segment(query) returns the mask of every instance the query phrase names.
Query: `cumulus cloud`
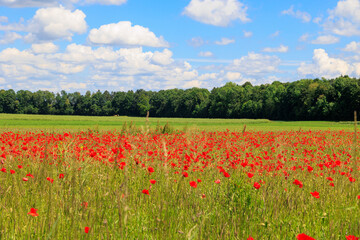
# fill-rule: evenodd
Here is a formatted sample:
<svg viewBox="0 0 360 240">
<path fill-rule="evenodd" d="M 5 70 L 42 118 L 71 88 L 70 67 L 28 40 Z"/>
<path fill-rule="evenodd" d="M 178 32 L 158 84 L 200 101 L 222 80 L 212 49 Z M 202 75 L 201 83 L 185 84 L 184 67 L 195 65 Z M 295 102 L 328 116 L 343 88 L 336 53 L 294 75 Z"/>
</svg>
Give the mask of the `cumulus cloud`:
<svg viewBox="0 0 360 240">
<path fill-rule="evenodd" d="M 306 41 L 307 41 L 310 36 L 308 33 L 304 33 L 306 34 L 301 35 L 299 39 L 299 41 L 305 42 Z"/>
<path fill-rule="evenodd" d="M 300 11 L 301 10 L 294 11 L 294 7 L 293 4 L 290 8 L 281 12 L 284 15 L 289 15 L 299 19 L 303 21 L 301 22 L 310 22 L 311 20 L 311 15 L 309 13 Z"/>
<path fill-rule="evenodd" d="M 201 57 L 212 57 L 215 55 L 213 53 L 209 51 L 204 51 L 206 52 L 200 52 L 198 55 Z"/>
<path fill-rule="evenodd" d="M 313 53 L 312 63 L 309 64 L 305 63 L 301 63 L 300 67 L 297 69 L 298 73 L 305 76 L 318 77 L 332 78 L 336 77 L 340 75 L 348 75 L 352 74 L 354 70 L 354 66 L 341 59 L 329 57 L 324 49 L 315 49 Z"/>
<path fill-rule="evenodd" d="M 288 46 L 285 46 L 281 44 L 279 47 L 271 48 L 272 47 L 267 47 L 262 50 L 264 52 L 275 52 L 284 53 L 288 52 L 288 48 L 289 50 Z"/>
<path fill-rule="evenodd" d="M 332 35 L 322 35 L 324 36 L 320 36 L 316 38 L 317 39 L 311 41 L 312 44 L 333 44 L 339 42 L 339 38 L 336 37 Z"/>
<path fill-rule="evenodd" d="M 131 22 L 127 21 L 121 21 L 119 22 L 100 26 L 100 29 L 92 29 L 89 34 L 88 38 L 90 42 L 94 44 L 105 45 L 131 46 L 138 46 L 161 47 L 168 47 L 169 45 L 163 38 L 162 36 L 158 37 L 152 32 L 149 29 L 139 25 L 132 26 Z"/>
<path fill-rule="evenodd" d="M 250 76 L 254 76 L 261 77 L 269 73 L 273 73 L 278 71 L 278 67 L 280 64 L 281 60 L 277 56 L 273 56 L 261 54 L 251 52 L 246 56 L 244 56 L 238 59 L 234 59 L 232 63 L 228 65 L 225 69 L 229 71 L 235 71 Z"/>
<path fill-rule="evenodd" d="M 244 33 L 244 37 L 248 38 L 252 36 L 253 34 L 253 32 L 247 31 L 243 31 Z"/>
<path fill-rule="evenodd" d="M 360 8 L 360 0 L 340 0 L 335 8 L 336 9 L 329 10 L 329 15 L 325 22 L 324 22 L 323 26 L 325 30 L 334 34 L 345 36 L 349 36 L 360 35 L 360 14 L 359 16 Z"/>
<path fill-rule="evenodd" d="M 81 34 L 85 33 L 87 29 L 87 25 L 85 19 L 86 15 L 80 10 L 76 10 L 72 11 L 60 6 L 61 7 L 44 8 L 37 10 L 35 16 L 31 19 L 27 28 L 30 33 L 27 37 L 30 40 L 49 40 L 64 39 L 71 40 L 72 36 L 76 33 Z"/>
<path fill-rule="evenodd" d="M 20 39 L 23 37 L 19 34 L 14 32 L 6 32 L 4 35 L 0 36 L 0 44 L 8 44 L 12 43 L 18 39 Z"/>
<path fill-rule="evenodd" d="M 203 45 L 208 43 L 209 42 L 205 41 L 200 37 L 194 37 L 188 41 L 188 44 L 193 47 L 199 47 L 203 46 Z"/>
<path fill-rule="evenodd" d="M 127 2 L 127 0 L 0 0 L 0 6 L 12 7 L 14 8 L 35 7 L 53 7 L 58 6 L 62 4 L 68 6 L 72 6 L 73 4 L 86 5 L 92 4 L 113 5 L 119 5 L 123 4 Z"/>
<path fill-rule="evenodd" d="M 345 51 L 350 52 L 360 53 L 360 42 L 357 42 L 354 41 L 350 42 L 350 43 L 346 45 L 344 49 L 341 50 Z"/>
<path fill-rule="evenodd" d="M 53 53 L 57 52 L 58 48 L 58 46 L 51 42 L 47 42 L 49 43 L 32 44 L 32 51 L 37 54 L 42 53 Z"/>
<path fill-rule="evenodd" d="M 251 21 L 247 16 L 247 7 L 242 3 L 237 0 L 191 0 L 188 6 L 185 7 L 183 14 L 188 16 L 193 19 L 200 22 L 211 25 L 224 27 L 228 26 L 231 22 L 235 20 L 239 20 L 244 23 Z"/>
<path fill-rule="evenodd" d="M 220 41 L 215 41 L 215 44 L 220 45 L 229 45 L 227 44 L 235 43 L 235 39 L 223 38 L 222 37 Z"/>
<path fill-rule="evenodd" d="M 64 52 L 53 52 L 57 47 L 45 42 L 44 44 L 33 44 L 31 48 L 21 51 L 15 48 L 9 48 L 5 49 L 0 52 L 0 78 L 8 79 L 16 88 L 34 89 L 38 89 L 37 83 L 48 81 L 52 83 L 49 87 L 58 91 L 62 89 L 76 90 L 97 88 L 114 89 L 117 85 L 119 88 L 125 86 L 127 90 L 140 87 L 150 89 L 162 89 L 176 87 L 184 87 L 185 83 L 197 80 L 198 73 L 187 61 L 175 61 L 172 57 L 172 52 L 168 49 L 153 52 L 149 51 L 143 51 L 141 47 L 133 48 L 122 48 L 115 50 L 110 47 L 100 47 L 96 48 L 77 44 L 69 44 Z M 53 49 L 48 51 L 44 50 L 46 45 Z"/>
</svg>

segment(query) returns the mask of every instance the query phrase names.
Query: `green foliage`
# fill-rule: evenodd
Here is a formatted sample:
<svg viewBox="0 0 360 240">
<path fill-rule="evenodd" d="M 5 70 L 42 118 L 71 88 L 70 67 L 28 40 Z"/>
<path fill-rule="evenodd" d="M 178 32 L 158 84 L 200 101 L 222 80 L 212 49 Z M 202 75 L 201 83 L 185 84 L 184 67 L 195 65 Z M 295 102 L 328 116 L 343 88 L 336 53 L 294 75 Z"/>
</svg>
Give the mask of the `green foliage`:
<svg viewBox="0 0 360 240">
<path fill-rule="evenodd" d="M 193 88 L 184 90 L 180 89 L 163 90 L 156 92 L 140 89 L 136 91 L 120 92 L 103 92 L 98 91 L 94 93 L 87 91 L 83 96 L 79 92 L 68 93 L 64 90 L 56 94 L 46 91 L 31 92 L 26 90 L 21 90 L 16 93 L 12 90 L 0 90 L 0 113 L 41 114 L 74 115 L 99 116 L 110 116 L 114 115 L 125 116 L 145 116 L 148 111 L 152 117 L 210 118 L 258 118 L 276 120 L 325 120 L 348 121 L 353 119 L 353 110 L 360 112 L 360 79 L 342 76 L 335 79 L 304 79 L 289 83 L 283 83 L 276 81 L 270 84 L 255 86 L 248 82 L 242 85 L 230 82 L 221 87 L 213 88 L 210 93 L 207 89 Z"/>
</svg>

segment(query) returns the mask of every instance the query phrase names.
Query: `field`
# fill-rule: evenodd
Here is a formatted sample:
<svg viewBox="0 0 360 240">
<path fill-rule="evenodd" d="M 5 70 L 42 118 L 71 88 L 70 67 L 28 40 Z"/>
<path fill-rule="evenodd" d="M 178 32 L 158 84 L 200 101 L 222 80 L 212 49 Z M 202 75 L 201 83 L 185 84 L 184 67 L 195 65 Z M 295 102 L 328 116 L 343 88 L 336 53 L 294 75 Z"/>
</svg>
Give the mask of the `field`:
<svg viewBox="0 0 360 240">
<path fill-rule="evenodd" d="M 352 123 L 316 122 L 273 122 L 266 120 L 150 119 L 117 117 L 104 118 L 51 116 L 0 115 L 2 130 L 0 134 L 0 239 L 241 239 L 318 239 L 357 239 L 360 235 L 360 168 L 358 148 L 359 132 L 355 137 Z M 175 130 L 162 128 L 167 121 Z M 156 128 L 158 120 L 161 127 Z"/>
<path fill-rule="evenodd" d="M 246 130 L 260 131 L 297 130 L 353 130 L 353 122 L 347 122 L 313 121 L 272 121 L 265 119 L 203 119 L 163 118 L 150 118 L 146 122 L 146 118 L 117 116 L 107 117 L 77 116 L 29 115 L 15 114 L 0 114 L 0 128 L 4 130 L 27 130 L 25 129 L 53 131 L 62 130 L 70 131 L 94 129 L 99 130 L 117 130 L 121 129 L 126 121 L 128 127 L 132 123 L 135 127 L 144 129 L 148 126 L 153 129 L 158 125 L 163 126 L 167 123 L 175 129 L 183 131 L 195 129 L 199 130 L 214 131 L 220 131 L 229 130 L 242 131 L 246 124 Z"/>
</svg>

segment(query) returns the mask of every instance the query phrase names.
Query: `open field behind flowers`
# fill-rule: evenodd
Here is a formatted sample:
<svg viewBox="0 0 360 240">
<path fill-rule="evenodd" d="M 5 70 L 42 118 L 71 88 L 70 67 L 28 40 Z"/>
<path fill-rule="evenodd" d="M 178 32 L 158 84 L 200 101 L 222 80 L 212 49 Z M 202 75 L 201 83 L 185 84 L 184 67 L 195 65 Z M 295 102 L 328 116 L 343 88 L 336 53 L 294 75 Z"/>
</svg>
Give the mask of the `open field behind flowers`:
<svg viewBox="0 0 360 240">
<path fill-rule="evenodd" d="M 146 128 L 155 129 L 159 126 L 163 126 L 167 123 L 175 129 L 183 131 L 194 129 L 210 131 L 223 131 L 228 129 L 234 131 L 243 130 L 244 125 L 246 125 L 246 130 L 261 131 L 294 130 L 347 130 L 351 131 L 353 128 L 353 122 L 310 121 L 272 121 L 265 119 L 221 119 L 177 118 L 148 118 L 148 122 L 144 117 L 137 117 L 115 116 L 107 117 L 85 116 L 71 116 L 49 115 L 4 114 L 0 114 L 0 129 L 7 131 L 20 130 L 26 130 L 67 131 L 84 131 L 89 129 L 102 130 L 120 130 L 126 121 L 128 128 L 131 123 L 134 127 L 146 129 Z"/>
<path fill-rule="evenodd" d="M 354 139 L 354 133 L 349 131 L 314 130 L 310 131 L 191 131 L 160 134 L 153 131 L 136 132 L 98 131 L 59 132 L 27 131 L 16 132 L 3 131 L 0 136 L 0 239 L 242 239 L 327 239 L 357 239 L 360 235 L 360 216 L 359 153 L 355 152 L 360 138 Z"/>
</svg>

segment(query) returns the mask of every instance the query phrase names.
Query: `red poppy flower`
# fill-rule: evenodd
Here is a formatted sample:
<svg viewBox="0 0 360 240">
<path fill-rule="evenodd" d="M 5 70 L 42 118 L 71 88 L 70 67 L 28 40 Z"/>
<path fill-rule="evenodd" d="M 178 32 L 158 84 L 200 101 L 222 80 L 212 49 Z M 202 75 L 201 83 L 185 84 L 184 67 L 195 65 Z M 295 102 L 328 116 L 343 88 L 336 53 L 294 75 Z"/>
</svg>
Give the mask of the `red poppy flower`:
<svg viewBox="0 0 360 240">
<path fill-rule="evenodd" d="M 205 198 L 207 196 L 204 194 L 202 194 L 201 198 Z"/>
<path fill-rule="evenodd" d="M 150 174 L 154 172 L 154 169 L 152 167 L 148 167 L 148 171 Z"/>
<path fill-rule="evenodd" d="M 317 240 L 303 233 L 296 236 L 298 237 L 295 237 L 299 240 Z"/>
<path fill-rule="evenodd" d="M 90 227 L 85 227 L 84 231 L 85 229 L 85 233 L 88 233 L 90 229 Z"/>
<path fill-rule="evenodd" d="M 251 178 L 255 175 L 254 174 L 249 172 L 248 174 L 247 172 L 247 176 L 250 178 Z"/>
<path fill-rule="evenodd" d="M 359 240 L 359 237 L 357 237 L 353 235 L 348 235 L 350 236 L 346 236 L 346 240 Z"/>
<path fill-rule="evenodd" d="M 360 199 L 360 195 L 358 195 L 357 198 Z"/>
<path fill-rule="evenodd" d="M 40 215 L 37 213 L 37 209 L 33 208 L 31 208 L 30 212 L 27 214 L 30 215 L 34 217 L 36 217 Z"/>
<path fill-rule="evenodd" d="M 21 180 L 25 181 L 28 181 L 28 178 L 24 178 Z"/>
<path fill-rule="evenodd" d="M 320 198 L 319 193 L 315 191 L 316 192 L 310 192 L 312 193 L 310 194 L 316 198 Z"/>
<path fill-rule="evenodd" d="M 15 170 L 10 170 L 11 175 L 12 174 L 15 174 Z"/>
<path fill-rule="evenodd" d="M 332 181 L 334 180 L 330 177 L 325 178 L 330 181 Z"/>
<path fill-rule="evenodd" d="M 220 180 L 218 179 L 214 181 L 217 185 L 218 184 L 220 183 Z"/>
<path fill-rule="evenodd" d="M 157 183 L 156 182 L 156 180 L 150 179 L 150 183 L 153 184 Z"/>
<path fill-rule="evenodd" d="M 196 188 L 197 187 L 197 183 L 194 181 L 190 181 L 189 183 L 191 187 Z"/>
<path fill-rule="evenodd" d="M 29 173 L 25 176 L 28 176 L 32 178 L 33 178 L 35 177 L 31 174 Z"/>
<path fill-rule="evenodd" d="M 254 238 L 249 235 L 250 236 L 246 239 L 249 240 L 254 240 Z"/>
<path fill-rule="evenodd" d="M 254 188 L 258 189 L 262 186 L 257 182 L 255 182 L 254 184 Z"/>
<path fill-rule="evenodd" d="M 51 182 L 52 184 L 54 180 L 55 179 L 51 179 L 50 177 L 47 177 L 47 180 Z"/>
<path fill-rule="evenodd" d="M 184 172 L 182 173 L 183 177 L 188 177 L 188 173 L 186 172 Z"/>
<path fill-rule="evenodd" d="M 198 184 L 199 183 L 203 181 L 201 179 L 197 179 Z"/>
<path fill-rule="evenodd" d="M 302 188 L 303 187 L 303 183 L 300 181 L 296 179 L 295 179 L 293 183 L 294 184 L 299 186 L 299 188 Z"/>
<path fill-rule="evenodd" d="M 19 170 L 20 169 L 24 167 L 22 165 L 18 165 Z"/>
<path fill-rule="evenodd" d="M 330 183 L 329 185 L 333 187 L 334 187 L 334 183 Z"/>
<path fill-rule="evenodd" d="M 356 181 L 353 177 L 349 177 L 349 181 L 351 182 L 355 182 Z"/>
<path fill-rule="evenodd" d="M 229 176 L 230 178 L 230 174 L 224 171 L 223 173 L 224 177 L 228 178 Z"/>
<path fill-rule="evenodd" d="M 5 174 L 7 172 L 6 169 L 7 168 L 2 168 L 0 171 L 4 172 Z"/>
<path fill-rule="evenodd" d="M 86 209 L 88 206 L 88 202 L 84 202 L 86 201 L 82 202 L 81 206 L 82 206 Z"/>
<path fill-rule="evenodd" d="M 149 190 L 145 189 L 141 191 L 143 192 L 141 193 L 149 195 Z"/>
<path fill-rule="evenodd" d="M 59 179 L 64 178 L 64 174 L 60 173 L 62 174 L 59 174 Z"/>
</svg>

